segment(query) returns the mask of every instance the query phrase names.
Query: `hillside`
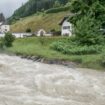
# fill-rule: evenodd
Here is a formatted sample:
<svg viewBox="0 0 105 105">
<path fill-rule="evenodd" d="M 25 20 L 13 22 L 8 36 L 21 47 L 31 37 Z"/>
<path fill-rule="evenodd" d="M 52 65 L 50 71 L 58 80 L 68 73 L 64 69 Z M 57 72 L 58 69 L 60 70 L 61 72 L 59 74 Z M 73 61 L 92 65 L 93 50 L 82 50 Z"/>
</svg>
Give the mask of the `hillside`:
<svg viewBox="0 0 105 105">
<path fill-rule="evenodd" d="M 68 0 L 28 0 L 28 2 L 27 2 L 21 6 L 21 7 L 14 11 L 13 15 L 8 19 L 9 23 L 11 23 L 16 20 L 20 20 L 18 19 L 29 16 L 35 14 L 35 13 L 44 11 L 49 9 L 58 7 L 66 5 L 68 2 Z"/>
<path fill-rule="evenodd" d="M 43 28 L 44 29 L 47 31 L 49 31 L 53 29 L 57 30 L 61 30 L 60 29 L 59 25 L 58 25 L 60 21 L 61 21 L 63 17 L 67 16 L 69 13 L 69 11 L 65 11 L 65 12 L 54 13 L 46 14 L 42 14 L 42 13 L 38 15 L 37 14 L 27 17 L 23 18 L 15 23 L 11 25 L 11 31 L 14 32 L 25 32 L 27 28 L 29 28 L 33 31 L 32 32 L 38 31 L 38 30 Z"/>
</svg>

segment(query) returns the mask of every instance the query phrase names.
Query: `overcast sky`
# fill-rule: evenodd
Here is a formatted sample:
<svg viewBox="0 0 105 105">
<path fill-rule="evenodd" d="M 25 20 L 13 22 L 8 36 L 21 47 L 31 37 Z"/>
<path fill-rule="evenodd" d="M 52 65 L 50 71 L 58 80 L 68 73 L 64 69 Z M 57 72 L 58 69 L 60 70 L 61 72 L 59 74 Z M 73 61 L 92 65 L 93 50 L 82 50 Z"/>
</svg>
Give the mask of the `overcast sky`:
<svg viewBox="0 0 105 105">
<path fill-rule="evenodd" d="M 0 13 L 3 12 L 6 17 L 8 17 L 12 15 L 14 11 L 15 10 L 21 6 L 23 2 L 24 3 L 29 0 L 0 0 Z"/>
</svg>

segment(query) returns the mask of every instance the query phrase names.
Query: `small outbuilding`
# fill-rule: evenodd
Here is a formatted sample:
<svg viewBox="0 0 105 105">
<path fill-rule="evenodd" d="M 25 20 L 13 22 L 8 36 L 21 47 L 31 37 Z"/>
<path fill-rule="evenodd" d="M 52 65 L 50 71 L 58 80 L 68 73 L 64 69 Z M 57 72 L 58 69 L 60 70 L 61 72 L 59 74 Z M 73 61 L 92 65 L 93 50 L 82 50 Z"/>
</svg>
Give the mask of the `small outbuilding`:
<svg viewBox="0 0 105 105">
<path fill-rule="evenodd" d="M 46 31 L 44 29 L 40 29 L 37 33 L 37 36 L 45 36 L 46 35 Z"/>
<path fill-rule="evenodd" d="M 73 32 L 72 25 L 68 20 L 68 17 L 64 17 L 60 23 L 59 24 L 61 27 L 61 35 L 64 36 L 72 36 L 72 30 Z"/>
</svg>

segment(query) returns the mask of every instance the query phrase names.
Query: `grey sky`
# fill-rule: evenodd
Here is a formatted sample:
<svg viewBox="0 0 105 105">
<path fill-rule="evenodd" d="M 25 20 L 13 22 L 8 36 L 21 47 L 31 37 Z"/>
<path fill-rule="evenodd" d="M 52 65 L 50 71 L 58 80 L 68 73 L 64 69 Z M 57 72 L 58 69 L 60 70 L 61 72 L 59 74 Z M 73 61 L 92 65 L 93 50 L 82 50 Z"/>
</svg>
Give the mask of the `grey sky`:
<svg viewBox="0 0 105 105">
<path fill-rule="evenodd" d="M 14 11 L 15 10 L 21 6 L 23 2 L 24 3 L 29 0 L 0 0 L 0 13 L 3 12 L 6 17 L 8 17 L 12 15 Z"/>
</svg>

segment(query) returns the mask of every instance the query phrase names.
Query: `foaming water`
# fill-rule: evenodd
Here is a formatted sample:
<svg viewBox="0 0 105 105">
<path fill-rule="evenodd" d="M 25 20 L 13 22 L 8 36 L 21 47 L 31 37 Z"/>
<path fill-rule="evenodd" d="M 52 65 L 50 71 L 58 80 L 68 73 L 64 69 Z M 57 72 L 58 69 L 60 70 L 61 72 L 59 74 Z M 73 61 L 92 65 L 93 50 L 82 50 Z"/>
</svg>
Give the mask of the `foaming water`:
<svg viewBox="0 0 105 105">
<path fill-rule="evenodd" d="M 1 54 L 0 57 L 0 105 L 105 105 L 105 72 L 100 72 L 93 70 L 89 70 L 76 68 L 76 69 L 65 67 L 66 66 L 52 65 L 35 62 L 29 61 L 31 60 L 22 59 L 18 57 L 14 56 L 10 56 Z"/>
</svg>

